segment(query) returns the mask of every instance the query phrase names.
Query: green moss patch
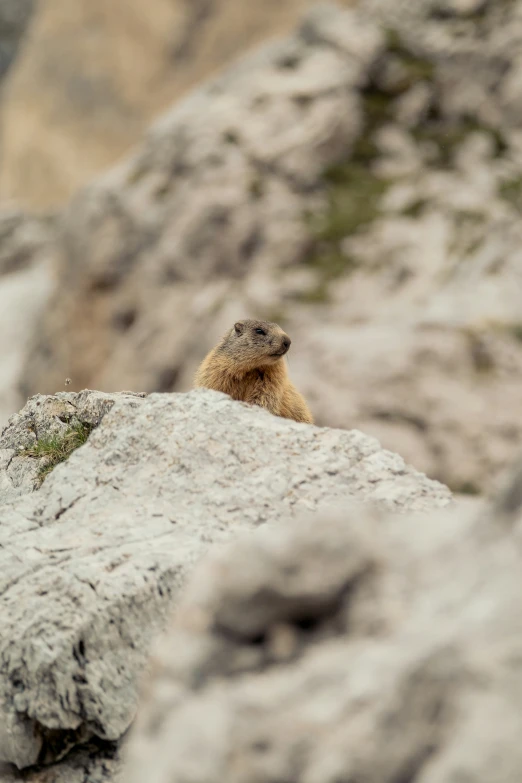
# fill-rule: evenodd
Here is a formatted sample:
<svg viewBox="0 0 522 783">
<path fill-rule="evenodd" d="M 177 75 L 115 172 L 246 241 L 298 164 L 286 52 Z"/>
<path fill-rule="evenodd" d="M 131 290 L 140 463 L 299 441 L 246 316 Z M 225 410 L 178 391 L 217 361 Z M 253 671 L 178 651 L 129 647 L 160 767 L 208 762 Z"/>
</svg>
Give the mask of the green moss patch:
<svg viewBox="0 0 522 783">
<path fill-rule="evenodd" d="M 38 439 L 35 444 L 23 450 L 22 454 L 28 457 L 41 459 L 41 463 L 38 476 L 41 484 L 49 473 L 53 470 L 55 466 L 67 460 L 74 451 L 86 442 L 90 434 L 94 428 L 92 425 L 81 422 L 68 428 L 63 434 L 58 434 Z"/>
</svg>

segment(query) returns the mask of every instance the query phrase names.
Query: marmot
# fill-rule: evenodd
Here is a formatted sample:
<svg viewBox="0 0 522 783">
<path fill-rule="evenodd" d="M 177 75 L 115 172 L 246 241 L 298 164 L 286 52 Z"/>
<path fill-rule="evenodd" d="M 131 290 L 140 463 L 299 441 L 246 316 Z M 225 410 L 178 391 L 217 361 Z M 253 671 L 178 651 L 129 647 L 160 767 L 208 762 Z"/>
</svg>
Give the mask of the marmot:
<svg viewBox="0 0 522 783">
<path fill-rule="evenodd" d="M 290 381 L 284 358 L 290 347 L 291 341 L 287 334 L 275 323 L 247 319 L 239 321 L 225 335 L 220 343 L 208 353 L 198 369 L 194 381 L 194 387 L 204 387 L 226 393 L 234 399 L 257 405 L 266 409 L 275 415 L 301 422 L 313 423 L 313 419 L 304 399 Z"/>
</svg>

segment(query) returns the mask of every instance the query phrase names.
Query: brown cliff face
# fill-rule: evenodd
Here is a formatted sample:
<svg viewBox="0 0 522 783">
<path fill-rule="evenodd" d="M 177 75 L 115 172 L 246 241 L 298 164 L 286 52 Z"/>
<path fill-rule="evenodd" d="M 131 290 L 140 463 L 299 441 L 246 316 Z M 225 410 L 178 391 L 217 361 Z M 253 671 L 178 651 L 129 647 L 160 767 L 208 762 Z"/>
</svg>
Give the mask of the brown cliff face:
<svg viewBox="0 0 522 783">
<path fill-rule="evenodd" d="M 152 119 L 183 93 L 243 52 L 266 38 L 287 32 L 310 0 L 279 0 L 253 4 L 238 0 L 152 0 L 145 5 L 141 0 L 76 0 L 70 3 L 59 0 L 42 0 L 36 9 L 31 31 L 13 70 L 3 99 L 2 162 L 0 193 L 32 209 L 46 209 L 61 206 L 73 193 L 135 144 Z"/>
</svg>

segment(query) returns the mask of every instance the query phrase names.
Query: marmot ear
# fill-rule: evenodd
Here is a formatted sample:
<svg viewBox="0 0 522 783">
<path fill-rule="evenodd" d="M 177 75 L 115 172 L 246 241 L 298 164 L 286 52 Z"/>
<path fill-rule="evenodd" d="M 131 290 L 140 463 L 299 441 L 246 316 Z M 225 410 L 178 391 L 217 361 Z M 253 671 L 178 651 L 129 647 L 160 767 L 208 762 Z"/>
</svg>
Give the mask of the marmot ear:
<svg viewBox="0 0 522 783">
<path fill-rule="evenodd" d="M 236 322 L 234 326 L 235 331 L 238 335 L 242 333 L 244 329 L 244 324 L 240 322 Z"/>
</svg>

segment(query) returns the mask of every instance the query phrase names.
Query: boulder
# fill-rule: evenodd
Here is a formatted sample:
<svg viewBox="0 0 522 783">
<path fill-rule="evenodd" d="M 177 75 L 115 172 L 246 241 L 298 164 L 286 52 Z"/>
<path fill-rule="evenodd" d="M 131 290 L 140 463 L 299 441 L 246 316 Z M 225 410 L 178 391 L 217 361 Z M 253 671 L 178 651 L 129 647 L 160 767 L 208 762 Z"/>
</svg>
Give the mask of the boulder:
<svg viewBox="0 0 522 783">
<path fill-rule="evenodd" d="M 0 761 L 22 768 L 59 761 L 77 746 L 90 741 L 108 743 L 120 741 L 132 722 L 137 708 L 139 683 L 153 639 L 162 631 L 187 575 L 210 547 L 285 518 L 300 519 L 304 512 L 317 516 L 326 505 L 343 505 L 354 499 L 397 511 L 426 510 L 451 504 L 450 491 L 407 466 L 399 456 L 382 450 L 377 441 L 358 432 L 323 429 L 284 420 L 215 392 L 202 390 L 188 394 L 110 395 L 87 392 L 31 400 L 19 416 L 13 417 L 2 435 L 1 446 L 11 452 L 51 433 L 58 436 L 75 421 L 97 425 L 86 442 L 46 477 L 40 489 L 32 493 L 31 480 L 19 479 L 25 494 L 0 507 Z M 0 488 L 35 469 L 20 467 L 35 462 L 36 457 L 21 453 L 0 470 Z M 102 759 L 115 754 L 111 746 L 100 749 Z"/>
</svg>

